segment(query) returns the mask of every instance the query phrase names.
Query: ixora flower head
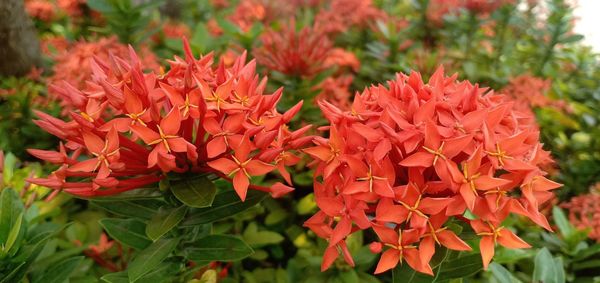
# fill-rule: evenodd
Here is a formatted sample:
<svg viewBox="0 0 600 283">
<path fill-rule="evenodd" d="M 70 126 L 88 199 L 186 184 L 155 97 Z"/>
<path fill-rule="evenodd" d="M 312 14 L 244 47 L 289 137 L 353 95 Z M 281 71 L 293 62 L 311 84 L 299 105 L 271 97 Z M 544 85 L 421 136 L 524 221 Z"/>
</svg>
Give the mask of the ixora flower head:
<svg viewBox="0 0 600 283">
<path fill-rule="evenodd" d="M 354 264 L 345 243 L 347 235 L 360 230 L 372 229 L 380 240 L 371 244 L 371 251 L 383 254 L 374 273 L 381 273 L 405 262 L 415 270 L 432 275 L 429 263 L 439 245 L 452 250 L 471 250 L 470 246 L 448 227 L 450 221 L 460 221 L 471 227 L 480 239 L 480 249 L 485 268 L 491 262 L 496 244 L 511 248 L 525 248 L 529 245 L 500 224 L 511 212 L 525 216 L 550 231 L 548 221 L 538 210 L 541 204 L 553 197 L 552 191 L 561 185 L 546 178 L 539 166 L 552 162 L 547 151 L 542 150 L 535 124 L 529 115 L 513 108 L 513 102 L 505 95 L 498 95 L 465 81 L 457 81 L 456 76 L 446 77 L 440 67 L 426 84 L 418 73 L 397 74 L 395 80 L 388 83 L 389 87 L 373 86 L 356 95 L 350 110 L 344 111 L 326 102 L 320 102 L 320 106 L 328 121 L 329 138 L 316 138 L 314 147 L 303 150 L 314 158 L 315 174 L 315 199 L 320 210 L 304 224 L 321 237 L 328 240 L 328 247 L 323 258 L 322 269 L 327 269 L 341 253 L 349 264 Z"/>
<path fill-rule="evenodd" d="M 130 62 L 114 57 L 107 63 L 97 59 L 91 62 L 93 72 L 86 84 L 85 92 L 67 84 L 54 88 L 72 103 L 71 119 L 66 121 L 38 112 L 39 120 L 35 121 L 40 127 L 64 141 L 58 151 L 28 150 L 33 156 L 61 166 L 48 177 L 30 180 L 34 183 L 80 196 L 89 197 L 115 194 L 154 183 L 165 177 L 167 172 L 182 173 L 214 174 L 232 182 L 237 193 L 243 201 L 249 188 L 267 191 L 276 197 L 294 189 L 279 182 L 268 188 L 250 184 L 250 177 L 277 171 L 290 186 L 292 181 L 285 167 L 295 164 L 299 159 L 295 154 L 296 150 L 311 141 L 312 137 L 303 135 L 311 126 L 292 132 L 286 125 L 301 108 L 301 102 L 285 113 L 278 113 L 276 106 L 282 95 L 281 88 L 271 95 L 264 94 L 266 78 L 260 79 L 255 72 L 255 61 L 246 62 L 246 53 L 239 57 L 231 67 L 226 68 L 222 63 L 214 68 L 212 53 L 197 60 L 193 57 L 189 44 L 184 40 L 185 58 L 175 57 L 167 73 L 160 75 L 142 72 L 143 67 L 134 51 L 130 48 Z"/>
</svg>

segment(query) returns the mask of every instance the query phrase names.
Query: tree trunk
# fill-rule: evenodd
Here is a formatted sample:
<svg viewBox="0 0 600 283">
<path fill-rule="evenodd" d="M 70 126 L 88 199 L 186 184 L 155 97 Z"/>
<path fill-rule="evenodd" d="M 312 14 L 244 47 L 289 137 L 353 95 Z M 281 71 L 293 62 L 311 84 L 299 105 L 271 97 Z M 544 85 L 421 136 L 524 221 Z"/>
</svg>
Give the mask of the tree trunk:
<svg viewBox="0 0 600 283">
<path fill-rule="evenodd" d="M 15 75 L 16 76 L 23 75 L 29 72 L 33 66 L 39 66 L 41 63 L 40 47 L 36 32 L 32 22 L 29 18 L 25 11 L 23 0 L 0 0 L 0 75 L 7 76 Z"/>
</svg>

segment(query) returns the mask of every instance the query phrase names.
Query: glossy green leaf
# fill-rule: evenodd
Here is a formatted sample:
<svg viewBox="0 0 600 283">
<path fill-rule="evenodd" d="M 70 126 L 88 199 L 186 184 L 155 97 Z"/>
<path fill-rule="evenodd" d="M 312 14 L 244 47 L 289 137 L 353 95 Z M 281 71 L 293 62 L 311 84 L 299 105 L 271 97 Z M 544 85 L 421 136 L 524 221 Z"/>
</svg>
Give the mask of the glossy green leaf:
<svg viewBox="0 0 600 283">
<path fill-rule="evenodd" d="M 48 269 L 44 274 L 37 282 L 44 283 L 61 283 L 67 281 L 68 279 L 75 270 L 77 268 L 84 258 L 83 256 L 74 257 L 68 258 L 53 266 Z"/>
<path fill-rule="evenodd" d="M 236 261 L 247 257 L 253 254 L 253 249 L 242 240 L 236 237 L 227 235 L 210 235 L 200 239 L 184 251 L 188 259 L 195 261 Z"/>
<path fill-rule="evenodd" d="M 167 233 L 181 222 L 185 216 L 188 209 L 189 208 L 184 205 L 177 208 L 160 208 L 157 213 L 153 216 L 146 226 L 146 234 L 151 240 L 155 241 L 160 238 Z"/>
<path fill-rule="evenodd" d="M 106 274 L 100 278 L 101 282 L 114 283 L 122 283 L 139 282 L 143 283 L 158 282 L 164 282 L 165 279 L 168 279 L 178 273 L 180 270 L 181 263 L 178 262 L 170 261 L 167 259 L 156 267 L 138 279 L 134 281 L 130 281 L 128 275 L 128 271 L 123 271 L 112 273 Z"/>
<path fill-rule="evenodd" d="M 171 239 L 161 239 L 153 243 L 145 249 L 138 253 L 136 257 L 130 263 L 127 270 L 129 280 L 133 282 L 152 271 L 162 262 L 166 259 L 177 246 L 180 241 L 176 237 Z"/>
<path fill-rule="evenodd" d="M 448 256 L 451 252 L 447 250 L 445 254 L 436 255 L 440 260 L 438 264 L 432 267 L 434 273 L 433 277 L 416 271 L 406 264 L 399 265 L 393 269 L 392 275 L 394 283 L 401 282 L 419 283 L 446 282 L 453 279 L 464 278 L 475 274 L 481 270 L 483 265 L 479 254 L 471 254 L 449 260 Z"/>
<path fill-rule="evenodd" d="M 254 206 L 261 201 L 267 195 L 266 193 L 254 190 L 249 190 L 245 201 L 241 201 L 235 190 L 227 190 L 217 193 L 217 194 L 211 207 L 192 209 L 185 219 L 182 223 L 183 226 L 194 226 L 200 224 L 205 224 L 210 223 L 230 217 L 238 213 L 248 209 Z"/>
<path fill-rule="evenodd" d="M 180 201 L 189 206 L 199 208 L 210 207 L 214 201 L 217 190 L 213 182 L 209 180 L 206 176 L 199 176 L 201 177 L 187 178 L 182 180 L 172 181 L 170 183 L 172 192 Z"/>
<path fill-rule="evenodd" d="M 152 241 L 148 239 L 145 232 L 146 226 L 144 223 L 133 219 L 123 219 L 108 218 L 100 220 L 100 224 L 111 237 L 121 243 L 139 250 L 146 248 Z"/>
<path fill-rule="evenodd" d="M 475 274 L 483 269 L 483 265 L 480 254 L 470 254 L 454 259 L 450 260 L 442 264 L 440 271 L 436 278 L 440 281 L 466 277 Z"/>
<path fill-rule="evenodd" d="M 134 200 L 112 201 L 97 201 L 95 200 L 91 201 L 92 205 L 99 207 L 109 212 L 120 216 L 144 219 L 150 219 L 158 210 L 165 202 L 154 199 L 142 199 L 140 200 Z"/>
</svg>

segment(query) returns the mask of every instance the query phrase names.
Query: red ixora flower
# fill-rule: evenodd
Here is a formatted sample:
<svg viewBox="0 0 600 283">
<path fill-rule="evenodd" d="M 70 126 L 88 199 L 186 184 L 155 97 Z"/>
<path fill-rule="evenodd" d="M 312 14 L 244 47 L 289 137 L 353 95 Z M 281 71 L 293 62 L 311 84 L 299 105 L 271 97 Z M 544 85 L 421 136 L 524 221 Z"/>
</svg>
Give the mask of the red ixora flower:
<svg viewBox="0 0 600 283">
<path fill-rule="evenodd" d="M 578 229 L 588 231 L 588 237 L 600 243 L 600 194 L 596 191 L 588 194 L 580 195 L 572 198 L 567 202 L 560 205 L 562 207 L 568 210 L 569 216 L 569 221 Z"/>
<path fill-rule="evenodd" d="M 381 240 L 370 245 L 374 253 L 383 252 L 375 273 L 385 272 L 404 262 L 419 272 L 433 274 L 429 262 L 438 246 L 461 251 L 472 249 L 446 225 L 450 220 L 466 221 L 481 239 L 481 252 L 485 268 L 491 260 L 496 243 L 511 248 L 524 248 L 529 246 L 500 223 L 511 213 L 526 216 L 539 225 L 551 230 L 545 217 L 537 208 L 553 196 L 552 190 L 561 186 L 546 178 L 541 166 L 552 162 L 548 152 L 542 150 L 536 125 L 531 116 L 513 107 L 515 103 L 505 95 L 499 95 L 465 81 L 457 81 L 455 76 L 446 77 L 440 67 L 425 84 L 419 73 L 397 74 L 395 80 L 388 82 L 389 87 L 373 86 L 356 95 L 349 109 L 341 109 L 325 101 L 318 102 L 330 125 L 322 129 L 329 131 L 329 138 L 314 138 L 315 146 L 303 150 L 314 159 L 315 198 L 320 211 L 304 224 L 329 243 L 324 257 L 322 268 L 327 269 L 341 253 L 351 266 L 354 262 L 345 246 L 345 238 L 356 231 L 372 229 Z M 462 217 L 469 210 L 473 220 Z"/>
<path fill-rule="evenodd" d="M 276 106 L 282 95 L 281 89 L 271 94 L 265 94 L 266 78 L 262 79 L 255 73 L 255 61 L 246 62 L 246 53 L 237 58 L 231 67 L 214 66 L 212 54 L 195 59 L 185 39 L 185 58 L 176 57 L 170 63 L 170 71 L 161 75 L 150 72 L 144 73 L 142 63 L 130 47 L 130 62 L 114 56 L 108 63 L 96 58 L 91 63 L 93 74 L 87 79 L 85 91 L 67 83 L 57 88 L 75 110 L 70 112 L 71 119 L 67 121 L 39 112 L 36 124 L 64 141 L 59 151 L 29 150 L 36 157 L 62 166 L 48 177 L 30 179 L 34 183 L 80 196 L 89 197 L 115 194 L 158 182 L 168 172 L 185 173 L 214 174 L 233 182 L 235 190 L 243 201 L 249 188 L 266 191 L 277 197 L 293 189 L 287 167 L 299 162 L 298 150 L 311 141 L 313 137 L 304 135 L 311 125 L 295 131 L 289 130 L 287 124 L 300 109 L 302 102 L 284 113 L 278 113 Z M 277 183 L 270 187 L 263 187 L 250 184 L 250 177 L 265 174 L 275 170 L 279 172 L 288 185 Z"/>
<path fill-rule="evenodd" d="M 322 71 L 329 66 L 323 63 L 328 59 L 332 51 L 333 45 L 325 33 L 313 27 L 305 27 L 297 32 L 295 22 L 291 21 L 288 25 L 283 26 L 281 30 L 269 30 L 262 35 L 260 39 L 262 44 L 259 48 L 255 49 L 254 54 L 260 64 L 265 66 L 272 70 L 280 72 L 287 75 L 307 77 L 310 77 Z"/>
</svg>

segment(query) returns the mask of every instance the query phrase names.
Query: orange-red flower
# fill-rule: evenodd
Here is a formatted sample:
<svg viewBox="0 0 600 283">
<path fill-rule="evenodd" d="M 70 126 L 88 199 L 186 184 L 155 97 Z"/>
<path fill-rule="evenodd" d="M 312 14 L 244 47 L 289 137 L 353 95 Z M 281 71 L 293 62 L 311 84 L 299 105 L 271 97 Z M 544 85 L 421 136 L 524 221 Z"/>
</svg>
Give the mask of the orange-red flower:
<svg viewBox="0 0 600 283">
<path fill-rule="evenodd" d="M 572 198 L 567 202 L 560 205 L 562 207 L 568 210 L 569 216 L 569 220 L 577 229 L 581 230 L 588 231 L 588 237 L 600 243 L 600 194 L 594 192 L 588 194 L 577 196 Z"/>
<path fill-rule="evenodd" d="M 276 108 L 282 94 L 281 89 L 272 94 L 264 94 L 266 79 L 260 80 L 255 71 L 255 61 L 246 63 L 246 53 L 237 58 L 229 68 L 221 64 L 213 66 L 212 54 L 196 59 L 185 40 L 185 58 L 175 57 L 167 73 L 159 75 L 152 72 L 142 72 L 146 67 L 131 48 L 128 61 L 115 56 L 106 61 L 96 56 L 91 64 L 91 72 L 83 90 L 68 83 L 54 87 L 70 104 L 69 120 L 64 120 L 39 112 L 36 123 L 45 130 L 65 141 L 58 151 L 30 150 L 31 155 L 62 166 L 48 177 L 31 179 L 33 183 L 80 196 L 89 197 L 114 194 L 156 183 L 170 172 L 183 173 L 214 174 L 232 182 L 236 191 L 243 201 L 249 188 L 266 191 L 277 197 L 293 190 L 287 168 L 300 161 L 295 152 L 313 139 L 304 135 L 310 126 L 292 132 L 286 125 L 300 109 L 302 103 L 281 114 Z M 269 188 L 250 184 L 250 177 L 265 174 L 277 169 L 288 184 L 277 183 Z"/>
<path fill-rule="evenodd" d="M 269 30 L 261 36 L 261 40 L 262 46 L 255 50 L 254 54 L 258 62 L 272 70 L 280 72 L 288 75 L 309 77 L 314 75 L 327 68 L 323 63 L 329 56 L 332 49 L 332 43 L 325 34 L 311 27 L 305 27 L 298 32 L 293 20 L 290 24 L 286 25 L 279 31 L 273 30 Z"/>
<path fill-rule="evenodd" d="M 524 248 L 529 246 L 499 224 L 511 213 L 526 216 L 542 227 L 550 229 L 546 219 L 537 208 L 553 196 L 552 190 L 561 186 L 547 179 L 541 167 L 551 162 L 547 152 L 542 150 L 536 125 L 530 117 L 514 107 L 514 102 L 505 96 L 496 94 L 465 81 L 457 81 L 456 76 L 446 77 L 440 67 L 426 84 L 418 73 L 398 74 L 395 80 L 388 82 L 389 87 L 373 86 L 356 95 L 349 109 L 341 109 L 323 100 L 318 103 L 329 122 L 329 138 L 314 138 L 315 146 L 303 150 L 314 159 L 315 173 L 314 178 L 316 203 L 321 210 L 305 224 L 318 235 L 326 239 L 330 248 L 344 243 L 347 236 L 359 230 L 373 229 L 381 241 L 371 244 L 371 250 L 379 254 L 386 246 L 375 273 L 384 272 L 403 262 L 420 272 L 431 274 L 430 260 L 435 253 L 437 244 L 458 251 L 471 249 L 461 238 L 446 228 L 445 224 L 453 219 L 467 222 L 481 238 L 482 258 L 486 267 L 493 256 L 493 250 L 496 243 L 512 248 Z M 329 249 L 322 265 L 327 268 L 337 256 Z M 467 210 L 476 217 L 474 221 L 462 217 Z M 342 251 L 347 262 L 351 264 L 346 251 Z"/>
</svg>

